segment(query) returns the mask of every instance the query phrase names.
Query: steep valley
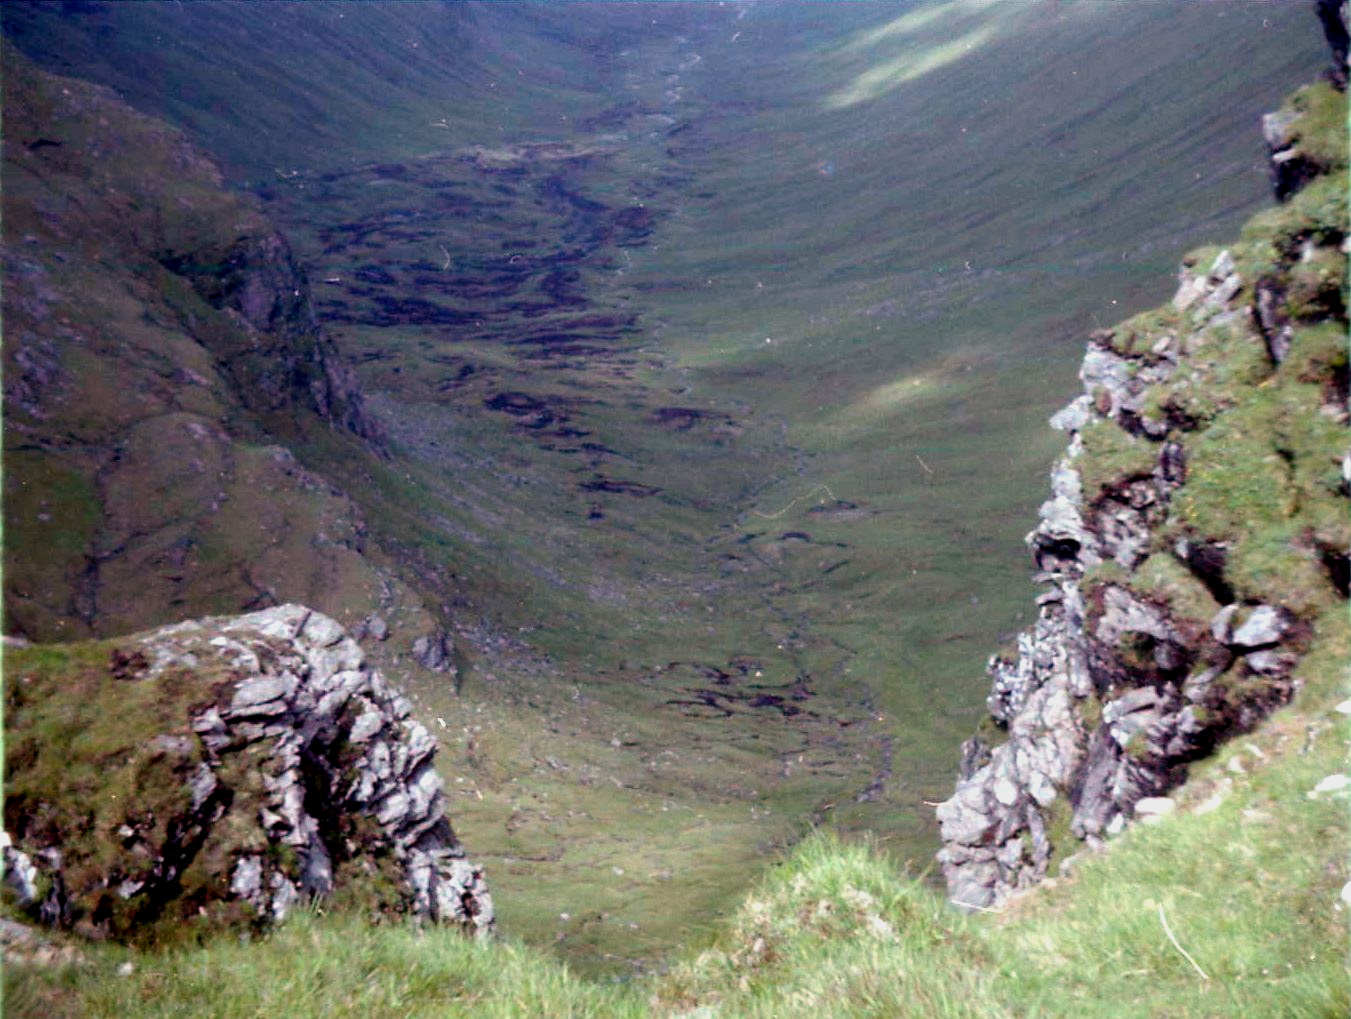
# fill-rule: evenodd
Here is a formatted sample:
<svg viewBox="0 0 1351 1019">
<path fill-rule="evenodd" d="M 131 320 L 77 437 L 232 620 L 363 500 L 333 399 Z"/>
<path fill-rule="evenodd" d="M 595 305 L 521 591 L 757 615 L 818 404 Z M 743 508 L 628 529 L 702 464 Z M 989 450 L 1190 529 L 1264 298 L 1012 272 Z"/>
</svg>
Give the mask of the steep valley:
<svg viewBox="0 0 1351 1019">
<path fill-rule="evenodd" d="M 1305 11 L 1284 5 L 956 5 L 940 27 L 924 6 L 743 4 L 721 6 L 271 5 L 271 32 L 233 5 L 10 5 L 5 33 L 39 65 L 116 88 L 135 108 L 180 126 L 283 233 L 308 281 L 315 317 L 362 391 L 373 435 L 261 418 L 254 446 L 284 445 L 313 476 L 318 522 L 285 524 L 301 536 L 348 527 L 361 560 L 311 581 L 323 609 L 350 626 L 378 615 L 367 653 L 411 692 L 418 715 L 441 740 L 456 829 L 491 876 L 502 926 L 592 972 L 629 972 L 702 935 L 771 858 L 816 823 L 872 834 L 891 854 L 922 869 L 938 843 L 930 805 L 950 793 L 957 748 L 979 719 L 987 654 L 1026 621 L 1028 563 L 1021 545 L 1060 441 L 1043 421 L 1071 396 L 1084 334 L 1170 296 L 1172 267 L 1186 249 L 1232 232 L 1270 193 L 1254 124 L 1323 59 Z M 108 597 L 137 607 L 86 624 L 100 636 L 200 613 L 240 611 L 257 592 L 207 582 L 220 568 L 203 560 L 200 585 L 154 594 L 150 566 L 128 571 Z M 6 475 L 65 498 L 71 557 L 106 539 L 83 488 L 9 446 Z M 257 589 L 295 581 L 290 557 L 257 563 Z M 410 648 L 444 630 L 452 638 L 454 670 Z M 231 500 L 251 517 L 249 494 L 282 483 L 243 472 Z M 51 511 L 21 500 L 7 505 L 7 534 L 25 534 L 17 520 Z M 170 475 L 154 489 L 189 502 L 200 495 Z M 61 636 L 45 621 L 20 628 L 32 637 Z M 75 274 L 50 285 L 76 293 Z M 256 450 L 260 472 L 279 461 Z"/>
</svg>

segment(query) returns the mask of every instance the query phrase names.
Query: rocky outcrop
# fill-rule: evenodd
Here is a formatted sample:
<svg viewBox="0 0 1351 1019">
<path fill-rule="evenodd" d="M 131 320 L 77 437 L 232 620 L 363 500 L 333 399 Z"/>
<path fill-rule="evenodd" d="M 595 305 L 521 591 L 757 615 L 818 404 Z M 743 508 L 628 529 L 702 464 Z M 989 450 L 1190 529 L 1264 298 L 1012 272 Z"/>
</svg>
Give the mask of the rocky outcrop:
<svg viewBox="0 0 1351 1019">
<path fill-rule="evenodd" d="M 458 674 L 453 661 L 454 647 L 449 635 L 441 631 L 436 632 L 416 638 L 411 646 L 411 653 L 414 660 L 425 669 L 434 672 L 448 674 L 453 678 Z"/>
<path fill-rule="evenodd" d="M 185 251 L 170 248 L 156 253 L 158 261 L 168 270 L 187 279 L 209 306 L 226 312 L 236 330 L 202 330 L 201 339 L 219 359 L 247 406 L 259 412 L 287 412 L 303 406 L 335 425 L 378 443 L 382 432 L 365 410 L 364 398 L 353 373 L 320 327 L 312 306 L 308 283 L 283 237 L 273 233 L 217 239 L 215 243 Z"/>
<path fill-rule="evenodd" d="M 1279 110 L 1263 117 L 1262 129 L 1268 150 L 1270 175 L 1277 199 L 1283 201 L 1313 179 L 1334 169 L 1337 162 L 1345 163 L 1344 121 L 1337 133 L 1329 139 L 1323 131 L 1309 132 L 1308 104 L 1298 96 Z M 1317 0 L 1315 8 L 1333 58 L 1326 77 L 1333 90 L 1344 93 L 1347 85 L 1348 51 L 1348 0 Z"/>
<path fill-rule="evenodd" d="M 1096 848 L 1138 815 L 1159 813 L 1159 798 L 1184 779 L 1188 765 L 1294 696 L 1298 661 L 1310 646 L 1320 613 L 1344 610 L 1350 528 L 1342 468 L 1351 439 L 1347 429 L 1345 99 L 1323 83 L 1304 91 L 1265 123 L 1277 196 L 1288 204 L 1257 217 L 1230 249 L 1197 253 L 1185 262 L 1172 303 L 1091 337 L 1081 371 L 1084 393 L 1051 420 L 1070 435 L 1068 452 L 1052 473 L 1052 494 L 1027 540 L 1046 590 L 1037 598 L 1038 616 L 1011 653 L 990 660 L 989 724 L 963 747 L 957 791 L 936 810 L 944 845 L 939 857 L 954 903 L 986 908 L 1044 877 L 1055 861 L 1084 844 Z"/>
<path fill-rule="evenodd" d="M 1351 46 L 1351 33 L 1348 29 L 1351 17 L 1348 0 L 1316 0 L 1316 10 L 1332 55 L 1332 65 L 1329 71 L 1330 80 L 1338 90 L 1345 91 L 1348 80 L 1348 51 Z"/>
<path fill-rule="evenodd" d="M 163 940 L 181 928 L 275 924 L 300 902 L 326 897 L 488 934 L 495 917 L 482 869 L 467 860 L 446 816 L 443 784 L 435 769 L 436 740 L 409 715 L 409 704 L 366 664 L 360 647 L 332 619 L 299 606 L 287 605 L 243 616 L 187 622 L 130 638 L 48 652 L 40 648 L 9 650 L 6 666 L 7 782 L 4 860 L 8 891 L 33 918 L 47 925 L 128 940 Z"/>
</svg>

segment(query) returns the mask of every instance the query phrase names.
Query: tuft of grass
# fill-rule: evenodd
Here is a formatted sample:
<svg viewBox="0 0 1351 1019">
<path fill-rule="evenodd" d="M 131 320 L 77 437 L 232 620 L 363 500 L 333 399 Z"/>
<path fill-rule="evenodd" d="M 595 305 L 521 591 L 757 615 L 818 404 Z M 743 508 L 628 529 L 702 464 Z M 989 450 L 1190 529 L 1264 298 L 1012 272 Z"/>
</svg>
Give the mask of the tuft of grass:
<svg viewBox="0 0 1351 1019">
<path fill-rule="evenodd" d="M 372 925 L 359 913 L 324 913 L 316 910 L 299 914 L 263 942 L 223 939 L 192 951 L 140 956 L 115 949 L 99 953 L 89 969 L 59 973 L 6 973 L 6 1014 L 20 1016 L 55 1015 L 168 1017 L 189 1014 L 231 1019 L 272 1015 L 356 1017 L 638 1016 L 644 1012 L 631 989 L 585 982 L 539 952 L 507 941 L 484 946 L 447 930 Z M 129 962 L 136 968 L 130 976 L 119 976 L 118 967 Z"/>
<path fill-rule="evenodd" d="M 1293 145 L 1324 173 L 1345 169 L 1348 163 L 1347 132 L 1347 96 L 1333 88 L 1330 82 L 1323 80 L 1300 89 L 1290 97 L 1283 108 L 1300 114 L 1290 129 Z"/>
<path fill-rule="evenodd" d="M 1192 532 L 1229 545 L 1228 579 L 1243 598 L 1282 602 L 1303 615 L 1313 613 L 1334 594 L 1319 559 L 1317 543 L 1345 547 L 1348 535 L 1335 452 L 1344 446 L 1345 426 L 1323 410 L 1324 389 L 1344 354 L 1337 353 L 1334 323 L 1311 330 L 1298 330 L 1292 355 L 1266 383 L 1228 390 L 1233 406 L 1188 444 L 1188 481 L 1173 500 L 1169 526 L 1175 533 Z"/>
<path fill-rule="evenodd" d="M 1130 357 L 1147 357 L 1156 342 L 1164 336 L 1176 336 L 1182 325 L 1181 315 L 1168 303 L 1157 308 L 1142 312 L 1113 327 L 1109 332 L 1109 347 L 1118 354 Z M 1219 249 L 1205 248 L 1193 252 L 1181 262 L 1185 266 L 1190 265 L 1190 259 L 1208 256 L 1211 262 Z M 1209 266 L 1209 261 L 1200 263 L 1203 270 Z"/>
<path fill-rule="evenodd" d="M 1130 579 L 1129 587 L 1145 598 L 1166 603 L 1174 617 L 1196 623 L 1207 623 L 1219 609 L 1219 605 L 1203 584 L 1173 556 L 1165 552 L 1153 554 L 1137 567 Z"/>
<path fill-rule="evenodd" d="M 1348 219 L 1347 174 L 1343 169 L 1313 181 L 1285 203 L 1258 213 L 1243 228 L 1241 237 L 1244 242 L 1269 244 L 1281 254 L 1291 258 L 1306 239 L 1319 244 L 1337 244 L 1345 236 Z"/>
<path fill-rule="evenodd" d="M 908 983 L 912 1014 L 975 1015 L 977 1011 L 951 1011 L 959 1000 L 979 996 L 984 986 L 981 945 L 937 895 L 863 843 L 845 843 L 822 831 L 802 845 L 750 894 L 713 946 L 676 966 L 655 985 L 652 1001 L 658 1011 L 713 1004 L 725 1015 L 804 1014 L 824 1008 L 845 1009 L 838 1014 L 864 1014 L 896 998 L 898 977 Z"/>
</svg>

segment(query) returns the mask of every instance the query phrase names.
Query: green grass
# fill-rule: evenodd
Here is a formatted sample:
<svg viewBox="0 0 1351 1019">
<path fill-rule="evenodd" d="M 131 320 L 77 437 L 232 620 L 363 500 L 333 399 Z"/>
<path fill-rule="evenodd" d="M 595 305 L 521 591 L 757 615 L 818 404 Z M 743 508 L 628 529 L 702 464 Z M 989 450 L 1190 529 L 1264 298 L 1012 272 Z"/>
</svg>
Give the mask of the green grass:
<svg viewBox="0 0 1351 1019">
<path fill-rule="evenodd" d="M 208 668 L 197 674 L 175 669 L 157 681 L 131 682 L 115 677 L 108 664 L 118 647 L 115 641 L 6 650 L 4 663 L 6 735 L 5 829 L 17 839 L 61 847 L 65 882 L 77 899 L 89 895 L 97 880 L 113 870 L 133 879 L 149 880 L 146 862 L 124 852 L 115 831 L 129 818 L 141 819 L 153 839 L 166 839 L 165 825 L 185 808 L 189 793 L 180 778 L 201 759 L 194 740 L 187 751 L 167 749 L 148 740 L 147 734 L 187 735 L 188 705 L 209 698 L 209 685 L 218 675 Z M 117 937 L 147 943 L 182 936 L 186 918 L 171 910 L 166 923 L 154 924 L 135 914 L 138 904 L 108 895 L 103 902 L 111 915 L 106 927 Z M 78 924 L 84 919 L 78 904 L 73 911 Z"/>
<path fill-rule="evenodd" d="M 44 555 L 8 560 L 6 570 L 7 590 L 24 592 L 32 615 L 26 622 L 31 630 L 87 636 L 89 631 L 82 621 L 70 619 L 67 596 L 72 580 L 81 574 L 100 521 L 97 495 L 86 474 L 63 465 L 58 458 L 42 452 L 11 453 L 6 458 L 11 477 L 22 479 L 5 485 L 4 498 L 5 539 L 7 548 L 43 548 Z"/>
<path fill-rule="evenodd" d="M 1175 375 L 1166 383 L 1153 387 L 1146 396 L 1144 415 L 1155 419 L 1166 416 L 1168 420 L 1180 423 L 1182 431 L 1191 431 L 1203 426 L 1234 404 L 1235 396 L 1262 382 L 1272 374 L 1272 366 L 1261 338 L 1252 328 L 1228 323 L 1205 329 L 1194 335 L 1191 347 Z"/>
<path fill-rule="evenodd" d="M 1334 497 L 1340 483 L 1334 452 L 1341 445 L 1346 428 L 1319 409 L 1336 355 L 1320 345 L 1328 340 L 1328 335 L 1301 338 L 1299 352 L 1266 383 L 1222 389 L 1233 406 L 1189 444 L 1189 462 L 1194 465 L 1174 504 L 1169 526 L 1179 533 L 1193 533 L 1230 544 L 1229 579 L 1245 598 L 1285 600 L 1297 613 L 1315 612 L 1331 594 L 1309 535 L 1322 534 L 1329 545 L 1345 540 L 1346 526 L 1340 500 Z"/>
<path fill-rule="evenodd" d="M 1085 499 L 1091 503 L 1104 494 L 1131 480 L 1149 477 L 1156 468 L 1159 454 L 1157 444 L 1141 436 L 1135 436 L 1123 430 L 1113 421 L 1104 419 L 1091 422 L 1080 433 L 1084 449 L 1081 458 L 1075 463 L 1080 469 Z"/>
<path fill-rule="evenodd" d="M 1155 825 L 1135 825 L 1098 854 L 1080 853 L 1070 872 L 991 915 L 961 916 L 887 852 L 820 832 L 773 867 L 703 947 L 690 948 L 656 976 L 616 984 L 582 980 L 545 953 L 510 941 L 481 946 L 445 933 L 369 924 L 347 914 L 300 916 L 260 944 L 224 939 L 204 947 L 151 955 L 92 945 L 83 966 L 52 969 L 6 968 L 7 1015 L 257 1015 L 261 1014 L 578 1016 L 703 1015 L 721 1016 L 896 1015 L 931 1016 L 1338 1015 L 1351 1005 L 1346 959 L 1347 909 L 1337 894 L 1349 877 L 1343 848 L 1348 835 L 1345 793 L 1309 795 L 1319 780 L 1346 768 L 1346 719 L 1332 709 L 1345 695 L 1349 629 L 1343 611 L 1322 616 L 1314 650 L 1300 666 L 1303 688 L 1297 702 L 1195 769 L 1191 782 L 1177 794 L 1179 810 Z M 1164 932 L 1160 911 L 1178 943 L 1205 974 L 1203 978 Z M 115 973 L 124 961 L 134 965 L 129 977 Z"/>
<path fill-rule="evenodd" d="M 1346 99 L 1344 94 L 1337 92 L 1328 81 L 1321 81 L 1298 90 L 1285 104 L 1285 109 L 1299 114 L 1299 118 L 1291 127 L 1291 143 L 1317 166 L 1322 174 L 1346 169 L 1348 157 L 1346 141 Z"/>
<path fill-rule="evenodd" d="M 1295 255 L 1305 239 L 1324 244 L 1336 242 L 1345 235 L 1344 225 L 1348 219 L 1347 178 L 1345 170 L 1316 179 L 1286 203 L 1259 213 L 1246 224 L 1241 237 L 1246 242 L 1265 242 L 1287 255 Z"/>
<path fill-rule="evenodd" d="M 1167 605 L 1175 619 L 1190 621 L 1193 625 L 1206 625 L 1220 608 L 1208 591 L 1187 569 L 1168 553 L 1162 552 L 1150 556 L 1136 568 L 1128 586 L 1146 598 L 1159 601 Z"/>
<path fill-rule="evenodd" d="M 221 942 L 196 952 L 152 958 L 109 952 L 98 959 L 96 984 L 86 975 L 67 974 L 49 990 L 22 983 L 7 966 L 6 1010 L 9 1015 L 111 1015 L 249 1017 L 274 1014 L 353 1016 L 618 1016 L 643 1014 L 629 992 L 583 982 L 537 951 L 506 943 L 479 947 L 450 932 L 372 926 L 360 916 L 301 914 L 265 943 Z M 130 978 L 117 975 L 117 966 L 129 960 L 137 969 Z"/>
</svg>

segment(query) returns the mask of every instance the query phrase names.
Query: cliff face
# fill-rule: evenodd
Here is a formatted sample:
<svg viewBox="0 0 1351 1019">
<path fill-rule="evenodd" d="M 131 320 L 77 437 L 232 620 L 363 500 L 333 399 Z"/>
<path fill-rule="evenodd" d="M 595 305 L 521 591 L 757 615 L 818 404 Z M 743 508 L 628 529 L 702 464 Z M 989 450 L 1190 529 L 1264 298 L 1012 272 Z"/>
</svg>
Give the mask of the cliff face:
<svg viewBox="0 0 1351 1019">
<path fill-rule="evenodd" d="M 317 897 L 457 926 L 477 935 L 492 931 L 495 915 L 481 869 L 467 861 L 444 813 L 445 797 L 435 765 L 436 740 L 409 715 L 409 705 L 366 663 L 360 647 L 331 619 L 299 606 L 287 605 L 243 616 L 186 622 L 128 638 L 56 648 L 9 648 L 5 654 L 6 777 L 4 870 L 8 891 L 35 920 L 85 934 L 151 943 L 228 926 L 258 927 L 282 920 L 296 903 Z"/>
<path fill-rule="evenodd" d="M 217 167 L 168 126 L 133 111 L 107 89 L 43 73 L 8 49 L 5 55 L 4 267 L 6 631 L 25 638 L 73 643 L 5 648 L 5 873 L 10 895 L 37 921 L 94 936 L 155 943 L 222 926 L 262 926 L 280 920 L 298 902 L 316 896 L 488 932 L 494 915 L 481 870 L 467 861 L 450 827 L 434 762 L 435 742 L 333 618 L 281 602 L 299 598 L 352 620 L 387 658 L 409 649 L 428 670 L 453 671 L 449 642 L 368 538 L 360 512 L 342 492 L 297 461 L 289 443 L 326 443 L 356 464 L 382 456 L 380 435 L 349 370 L 316 322 L 306 281 L 285 243 L 250 200 L 224 190 Z M 239 618 L 210 618 L 100 643 L 82 639 L 130 632 L 175 618 L 262 608 Z"/>
<path fill-rule="evenodd" d="M 188 281 L 196 293 L 212 308 L 225 313 L 227 328 L 203 331 L 201 339 L 218 360 L 247 408 L 268 415 L 308 410 L 328 422 L 370 440 L 379 440 L 379 430 L 364 410 L 363 399 L 350 368 L 341 359 L 331 341 L 321 331 L 311 305 L 307 284 L 283 238 L 273 232 L 214 238 L 204 246 L 175 245 L 156 252 L 157 260 L 164 268 Z"/>
<path fill-rule="evenodd" d="M 1051 420 L 1071 436 L 1067 453 L 1052 472 L 1052 494 L 1027 540 L 1046 590 L 1037 600 L 1038 618 L 1009 651 L 990 659 L 989 722 L 964 746 L 957 790 L 937 811 L 944 847 L 939 855 L 952 899 L 961 906 L 987 907 L 1040 879 L 1083 843 L 1095 848 L 1130 821 L 1172 809 L 1165 793 L 1184 780 L 1188 765 L 1295 695 L 1292 669 L 1317 642 L 1324 613 L 1345 611 L 1351 526 L 1348 521 L 1347 332 L 1346 146 L 1345 51 L 1332 40 L 1339 70 L 1326 82 L 1304 89 L 1264 122 L 1279 206 L 1252 219 L 1237 243 L 1188 256 L 1172 303 L 1091 336 L 1080 374 L 1085 392 Z"/>
<path fill-rule="evenodd" d="M 366 593 L 391 584 L 372 560 L 361 515 L 339 491 L 300 465 L 287 446 L 316 440 L 341 447 L 352 460 L 380 456 L 379 435 L 349 371 L 315 321 L 307 285 L 284 242 L 251 201 L 224 190 L 215 165 L 164 124 L 134 112 L 107 89 L 41 72 L 13 50 L 5 51 L 4 268 L 6 631 L 44 641 L 132 631 L 170 619 L 299 600 L 329 611 L 368 612 L 376 606 Z"/>
<path fill-rule="evenodd" d="M 158 293 L 157 311 L 209 351 L 248 408 L 311 414 L 370 438 L 376 434 L 359 392 L 314 317 L 307 284 L 285 243 L 251 201 L 224 189 L 219 169 L 176 131 L 127 107 L 110 91 L 77 79 L 61 78 L 39 71 L 14 50 L 6 50 L 6 244 L 12 259 L 30 270 L 20 280 L 39 274 L 47 257 L 63 265 L 88 259 L 81 271 L 95 275 L 119 268 Z M 13 308 L 29 328 L 45 324 L 30 300 Z M 165 271 L 190 283 L 190 293 L 176 287 Z M 146 301 L 152 294 L 142 290 L 134 295 Z"/>
</svg>

